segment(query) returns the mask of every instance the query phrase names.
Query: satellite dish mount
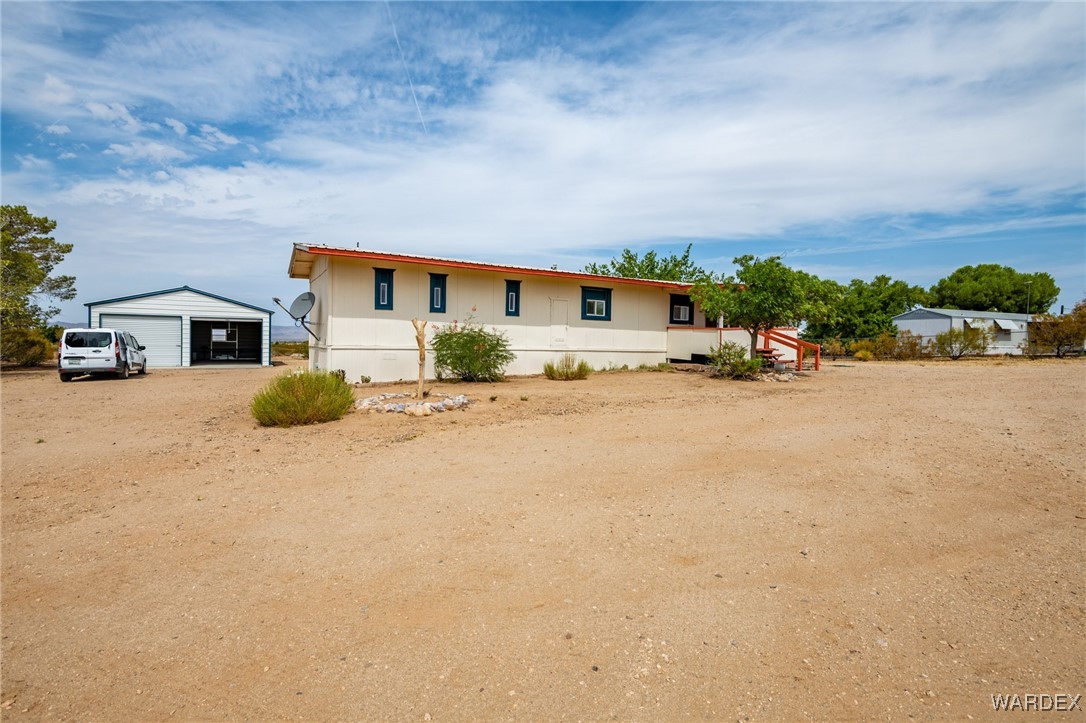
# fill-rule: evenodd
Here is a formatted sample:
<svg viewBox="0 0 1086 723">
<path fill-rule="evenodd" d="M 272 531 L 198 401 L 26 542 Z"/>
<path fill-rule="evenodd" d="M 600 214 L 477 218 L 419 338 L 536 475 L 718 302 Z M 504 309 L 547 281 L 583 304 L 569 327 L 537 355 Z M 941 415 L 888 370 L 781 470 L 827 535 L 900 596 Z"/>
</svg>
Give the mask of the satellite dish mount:
<svg viewBox="0 0 1086 723">
<path fill-rule="evenodd" d="M 304 292 L 297 297 L 292 303 L 289 309 L 283 306 L 279 298 L 273 296 L 273 301 L 291 316 L 295 321 L 297 325 L 303 327 L 317 342 L 320 338 L 310 329 L 305 320 L 305 316 L 311 311 L 315 303 L 316 297 L 312 292 Z"/>
</svg>

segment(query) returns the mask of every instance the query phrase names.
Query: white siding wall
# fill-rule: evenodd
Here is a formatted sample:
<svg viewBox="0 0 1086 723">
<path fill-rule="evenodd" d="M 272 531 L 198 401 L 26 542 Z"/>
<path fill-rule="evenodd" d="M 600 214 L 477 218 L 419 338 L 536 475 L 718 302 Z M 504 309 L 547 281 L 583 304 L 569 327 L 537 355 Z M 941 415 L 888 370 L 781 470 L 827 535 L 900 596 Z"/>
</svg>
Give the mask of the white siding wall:
<svg viewBox="0 0 1086 723">
<path fill-rule="evenodd" d="M 938 317 L 936 318 L 906 319 L 896 319 L 895 323 L 899 331 L 907 331 L 922 337 L 925 343 L 934 339 L 935 336 L 951 329 L 964 329 L 966 319 L 957 317 Z M 1016 331 L 1002 331 L 997 328 L 993 329 L 993 341 L 988 350 L 988 355 L 1021 354 L 1020 344 L 1024 343 L 1027 339 L 1026 322 L 1015 321 Z"/>
<path fill-rule="evenodd" d="M 174 292 L 94 305 L 90 307 L 90 327 L 101 327 L 101 315 L 132 315 L 154 317 L 181 317 L 181 366 L 191 366 L 191 319 L 216 319 L 240 321 L 256 321 L 262 323 L 262 345 L 261 364 L 270 365 L 270 314 L 190 291 L 182 290 Z"/>
<path fill-rule="evenodd" d="M 574 353 L 594 366 L 656 364 L 666 360 L 670 289 L 628 284 L 593 282 L 549 277 L 342 258 L 317 257 L 310 286 L 317 299 L 313 317 L 321 341 L 313 344 L 311 367 L 344 370 L 352 381 L 365 374 L 375 380 L 409 379 L 417 375 L 417 347 L 411 318 L 425 319 L 431 326 L 427 337 L 433 336 L 432 325 L 463 321 L 471 315 L 479 322 L 505 332 L 517 359 L 505 370 L 510 374 L 541 374 L 544 361 L 557 359 L 566 350 Z M 594 321 L 581 319 L 581 285 L 612 288 L 611 321 Z M 375 268 L 393 268 L 393 310 L 374 309 Z M 429 312 L 430 273 L 447 274 L 446 313 Z M 521 280 L 520 316 L 505 315 L 505 280 Z M 567 330 L 564 343 L 555 340 L 552 330 L 552 301 L 565 301 Z M 432 355 L 428 355 L 426 376 L 433 377 Z"/>
</svg>

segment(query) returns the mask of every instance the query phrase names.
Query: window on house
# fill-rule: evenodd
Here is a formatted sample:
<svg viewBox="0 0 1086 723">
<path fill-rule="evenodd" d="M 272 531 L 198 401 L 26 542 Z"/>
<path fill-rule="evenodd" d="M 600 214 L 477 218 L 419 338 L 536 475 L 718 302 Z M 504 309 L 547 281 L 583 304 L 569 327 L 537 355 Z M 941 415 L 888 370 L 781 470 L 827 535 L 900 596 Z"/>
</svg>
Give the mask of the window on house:
<svg viewBox="0 0 1086 723">
<path fill-rule="evenodd" d="M 582 320 L 611 321 L 611 300 L 612 290 L 604 288 L 582 287 Z"/>
<path fill-rule="evenodd" d="M 430 273 L 430 313 L 445 313 L 446 309 L 446 289 L 447 275 Z"/>
<path fill-rule="evenodd" d="M 688 296 L 680 294 L 670 294 L 670 305 L 671 309 L 670 318 L 670 324 L 677 325 L 693 325 L 693 309 L 694 303 L 692 299 Z"/>
<path fill-rule="evenodd" d="M 505 311 L 505 316 L 520 316 L 520 303 L 521 281 L 517 280 L 506 280 Z"/>
<path fill-rule="evenodd" d="M 375 309 L 386 310 L 393 310 L 393 269 L 385 269 L 375 268 Z"/>
</svg>

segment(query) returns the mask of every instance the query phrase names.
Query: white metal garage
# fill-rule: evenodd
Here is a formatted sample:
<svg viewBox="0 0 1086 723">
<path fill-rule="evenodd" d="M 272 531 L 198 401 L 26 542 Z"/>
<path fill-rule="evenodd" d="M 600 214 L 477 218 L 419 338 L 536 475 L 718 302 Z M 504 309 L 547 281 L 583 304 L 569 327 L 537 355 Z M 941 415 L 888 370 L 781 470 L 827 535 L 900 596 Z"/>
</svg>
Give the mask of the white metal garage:
<svg viewBox="0 0 1086 723">
<path fill-rule="evenodd" d="M 204 363 L 241 363 L 271 365 L 270 334 L 272 311 L 186 286 L 170 289 L 88 303 L 88 325 L 92 328 L 104 327 L 122 329 L 129 332 L 143 345 L 151 368 L 187 366 Z"/>
</svg>

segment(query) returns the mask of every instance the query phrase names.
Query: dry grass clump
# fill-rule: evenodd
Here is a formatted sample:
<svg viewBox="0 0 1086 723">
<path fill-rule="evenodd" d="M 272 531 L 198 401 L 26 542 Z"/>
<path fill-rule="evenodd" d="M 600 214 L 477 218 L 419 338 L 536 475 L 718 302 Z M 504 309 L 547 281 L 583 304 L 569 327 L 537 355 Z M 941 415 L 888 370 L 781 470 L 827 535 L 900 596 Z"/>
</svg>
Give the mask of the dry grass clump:
<svg viewBox="0 0 1086 723">
<path fill-rule="evenodd" d="M 590 365 L 584 360 L 579 360 L 574 354 L 566 352 L 556 364 L 549 361 L 544 363 L 544 374 L 548 379 L 566 381 L 587 379 L 592 370 Z"/>
</svg>

